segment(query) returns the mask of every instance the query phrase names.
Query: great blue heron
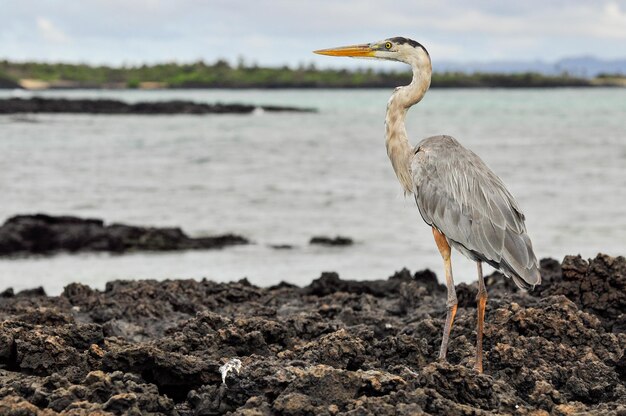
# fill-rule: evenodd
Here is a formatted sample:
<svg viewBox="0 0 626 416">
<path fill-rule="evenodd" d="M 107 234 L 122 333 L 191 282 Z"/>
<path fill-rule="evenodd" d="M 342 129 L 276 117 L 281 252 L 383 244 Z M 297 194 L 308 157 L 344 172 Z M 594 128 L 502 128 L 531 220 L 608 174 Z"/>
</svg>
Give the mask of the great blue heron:
<svg viewBox="0 0 626 416">
<path fill-rule="evenodd" d="M 435 241 L 443 259 L 447 286 L 447 313 L 439 356 L 442 361 L 446 359 L 450 331 L 458 307 L 451 266 L 451 246 L 476 263 L 478 271 L 477 318 L 477 335 L 475 369 L 482 373 L 482 341 L 487 294 L 483 279 L 482 262 L 486 262 L 514 280 L 519 287 L 526 289 L 542 282 L 537 262 L 524 222 L 525 218 L 517 203 L 499 177 L 495 175 L 477 155 L 449 136 L 443 135 L 426 138 L 413 147 L 409 144 L 405 127 L 405 117 L 408 109 L 421 100 L 430 86 L 432 69 L 429 53 L 419 42 L 402 37 L 395 37 L 378 42 L 314 51 L 321 55 L 369 58 L 397 61 L 411 65 L 413 73 L 412 81 L 408 86 L 397 87 L 388 102 L 385 122 L 386 130 L 386 148 L 394 170 L 406 194 L 413 194 L 423 220 L 431 226 Z"/>
</svg>

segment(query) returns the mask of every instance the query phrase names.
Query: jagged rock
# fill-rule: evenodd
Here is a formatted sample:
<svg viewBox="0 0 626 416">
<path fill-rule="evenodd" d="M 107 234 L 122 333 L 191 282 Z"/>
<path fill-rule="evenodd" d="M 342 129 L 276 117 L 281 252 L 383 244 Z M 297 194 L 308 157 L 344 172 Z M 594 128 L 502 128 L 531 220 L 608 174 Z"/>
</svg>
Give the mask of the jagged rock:
<svg viewBox="0 0 626 416">
<path fill-rule="evenodd" d="M 315 112 L 315 109 L 283 106 L 261 106 L 237 104 L 208 104 L 177 100 L 171 101 L 128 103 L 122 101 L 106 99 L 70 99 L 34 97 L 29 99 L 13 98 L 0 100 L 0 114 L 33 113 L 63 113 L 116 114 L 226 114 L 234 113 L 239 114 L 249 114 L 258 109 L 269 112 Z"/>
<path fill-rule="evenodd" d="M 163 251 L 201 249 L 217 249 L 232 245 L 247 244 L 248 240 L 240 236 L 229 234 L 211 237 L 190 238 L 178 228 L 166 228 L 142 227 L 119 224 L 105 225 L 103 221 L 98 219 L 84 219 L 75 217 L 38 214 L 16 216 L 9 219 L 0 227 L 0 256 L 38 254 L 49 254 L 61 251 L 69 252 L 92 251 L 102 251 L 118 253 L 130 251 Z"/>
<path fill-rule="evenodd" d="M 353 240 L 351 238 L 340 236 L 333 237 L 319 236 L 315 236 L 310 239 L 309 244 L 313 245 L 336 246 L 349 246 L 353 244 Z"/>
<path fill-rule="evenodd" d="M 22 89 L 22 87 L 15 81 L 11 79 L 10 79 L 3 74 L 0 74 L 0 90 L 3 89 Z"/>
<path fill-rule="evenodd" d="M 577 304 L 578 307 L 599 317 L 602 323 L 607 330 L 617 333 L 626 333 L 626 260 L 623 256 L 613 257 L 599 253 L 594 259 L 587 261 L 578 256 L 566 256 L 561 266 L 553 263 L 549 264 L 550 268 L 542 285 L 537 287 L 533 294 L 543 297 L 550 295 L 563 295 Z"/>
<path fill-rule="evenodd" d="M 541 261 L 545 286 L 529 293 L 518 291 L 497 273 L 486 278 L 489 292 L 484 340 L 485 374 L 479 375 L 473 369 L 476 320 L 475 285 L 459 286 L 462 298 L 451 336 L 447 363 L 436 362 L 446 310 L 446 291 L 430 271 L 413 274 L 404 269 L 385 280 L 366 282 L 344 281 L 330 272 L 303 289 L 286 283 L 269 288 L 254 287 L 246 280 L 228 283 L 187 280 L 109 282 L 103 292 L 81 284 L 70 284 L 59 297 L 49 297 L 38 291 L 0 297 L 0 414 L 19 415 L 65 414 L 266 415 L 406 415 L 577 414 L 626 415 L 626 335 L 623 331 L 624 259 L 601 255 L 590 261 L 568 256 L 562 264 L 549 260 Z M 242 366 L 222 381 L 220 366 L 237 358 Z"/>
</svg>

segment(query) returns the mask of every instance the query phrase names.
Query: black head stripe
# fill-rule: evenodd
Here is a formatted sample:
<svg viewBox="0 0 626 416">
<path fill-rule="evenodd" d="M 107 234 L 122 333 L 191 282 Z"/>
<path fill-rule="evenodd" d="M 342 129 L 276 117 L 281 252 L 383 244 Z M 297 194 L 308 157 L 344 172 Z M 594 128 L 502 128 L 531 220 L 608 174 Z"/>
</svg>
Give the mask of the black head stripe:
<svg viewBox="0 0 626 416">
<path fill-rule="evenodd" d="M 429 56 L 428 52 L 424 46 L 418 42 L 414 40 L 408 38 L 402 37 L 393 37 L 395 38 L 390 38 L 389 40 L 397 44 L 408 44 L 413 47 L 416 48 L 422 48 Z"/>
</svg>

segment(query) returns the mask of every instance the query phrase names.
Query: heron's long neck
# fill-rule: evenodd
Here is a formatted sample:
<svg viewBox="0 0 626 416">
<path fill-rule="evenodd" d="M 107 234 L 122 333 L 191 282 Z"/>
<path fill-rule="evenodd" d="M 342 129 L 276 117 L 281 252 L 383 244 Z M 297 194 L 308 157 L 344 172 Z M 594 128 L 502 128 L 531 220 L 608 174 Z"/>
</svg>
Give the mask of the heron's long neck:
<svg viewBox="0 0 626 416">
<path fill-rule="evenodd" d="M 411 159 L 413 150 L 408 140 L 405 124 L 406 113 L 411 106 L 417 103 L 422 99 L 430 85 L 431 77 L 431 69 L 429 64 L 427 68 L 412 65 L 413 69 L 413 77 L 412 81 L 409 85 L 402 87 L 398 87 L 392 95 L 388 102 L 385 122 L 386 130 L 386 148 L 394 170 L 406 194 L 407 193 L 412 193 L 413 189 L 410 168 Z"/>
</svg>

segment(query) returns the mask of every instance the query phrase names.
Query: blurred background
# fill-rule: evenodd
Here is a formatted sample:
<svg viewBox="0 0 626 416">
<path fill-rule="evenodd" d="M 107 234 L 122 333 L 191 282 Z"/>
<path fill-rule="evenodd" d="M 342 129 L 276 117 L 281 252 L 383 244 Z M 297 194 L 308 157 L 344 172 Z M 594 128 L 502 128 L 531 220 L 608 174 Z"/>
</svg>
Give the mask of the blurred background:
<svg viewBox="0 0 626 416">
<path fill-rule="evenodd" d="M 304 286 L 324 271 L 337 271 L 343 279 L 383 279 L 404 267 L 414 271 L 428 267 L 442 276 L 441 261 L 428 226 L 423 223 L 412 199 L 403 196 L 385 152 L 383 124 L 386 102 L 394 86 L 409 82 L 408 68 L 400 64 L 316 56 L 312 50 L 405 35 L 420 42 L 430 51 L 434 71 L 432 88 L 423 101 L 407 114 L 408 131 L 413 143 L 433 134 L 450 134 L 480 155 L 508 186 L 526 214 L 528 229 L 538 256 L 560 259 L 568 253 L 591 257 L 600 252 L 618 256 L 626 254 L 626 1 L 532 1 L 510 3 L 445 1 L 314 2 L 306 1 L 223 1 L 95 0 L 78 3 L 27 0 L 0 3 L 0 152 L 0 222 L 19 214 L 39 213 L 74 216 L 141 226 L 176 227 L 195 237 L 236 233 L 253 243 L 216 250 L 114 253 L 0 254 L 0 289 L 42 286 L 51 294 L 59 293 L 67 283 L 78 281 L 100 288 L 111 279 L 207 278 L 224 281 L 247 277 L 253 284 L 270 285 L 284 280 Z M 270 112 L 257 109 L 247 114 L 76 114 L 58 107 L 55 113 L 13 112 L 17 104 L 34 98 L 105 99 L 131 103 L 183 100 L 209 104 L 221 103 L 306 108 L 316 112 Z M 453 259 L 456 282 L 475 281 L 475 266 L 457 253 Z M 349 237 L 355 243 L 339 247 L 308 244 L 314 235 Z"/>
</svg>

